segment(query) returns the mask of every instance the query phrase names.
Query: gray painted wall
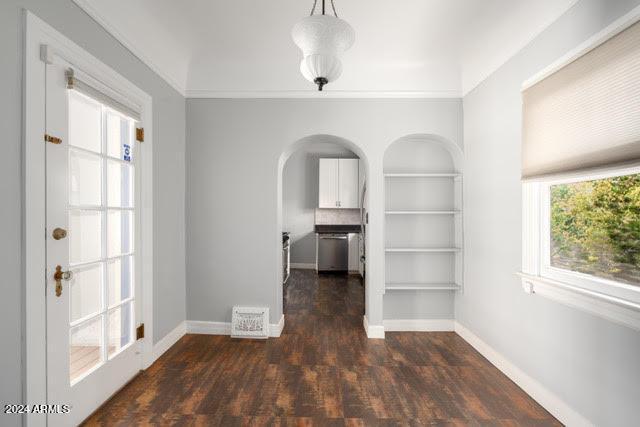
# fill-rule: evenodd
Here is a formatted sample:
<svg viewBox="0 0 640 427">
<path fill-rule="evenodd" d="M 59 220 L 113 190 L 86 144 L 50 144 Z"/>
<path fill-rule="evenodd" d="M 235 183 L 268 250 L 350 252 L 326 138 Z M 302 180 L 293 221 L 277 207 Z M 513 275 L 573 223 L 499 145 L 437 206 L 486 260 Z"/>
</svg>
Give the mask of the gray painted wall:
<svg viewBox="0 0 640 427">
<path fill-rule="evenodd" d="M 636 0 L 582 0 L 477 88 L 464 98 L 465 166 L 465 281 L 465 293 L 456 298 L 456 317 L 458 321 L 596 425 L 605 426 L 624 426 L 637 425 L 640 414 L 640 333 L 552 301 L 524 293 L 515 274 L 521 267 L 521 186 L 520 182 L 521 102 L 520 87 L 524 81 L 640 3 Z"/>
<path fill-rule="evenodd" d="M 0 70 L 0 133 L 3 137 L 0 165 L 0 199 L 4 201 L 0 206 L 0 216 L 3 222 L 3 238 L 0 244 L 0 269 L 3 273 L 2 296 L 0 300 L 0 340 L 2 347 L 0 354 L 0 403 L 18 403 L 22 401 L 21 371 L 21 345 L 24 301 L 21 251 L 22 241 L 21 231 L 23 214 L 21 204 L 23 187 L 21 154 L 22 146 L 22 41 L 23 37 L 22 8 L 28 9 L 144 90 L 153 97 L 154 128 L 155 216 L 155 260 L 154 273 L 155 321 L 154 342 L 162 337 L 185 318 L 184 222 L 184 201 L 185 99 L 136 58 L 69 0 L 3 0 L 0 4 L 0 52 L 2 59 Z M 20 418 L 1 415 L 0 425 L 19 425 Z"/>
<path fill-rule="evenodd" d="M 384 283 L 384 204 L 383 195 L 384 183 L 382 163 L 386 147 L 399 138 L 412 134 L 436 134 L 460 144 L 462 127 L 461 100 L 327 99 L 321 100 L 264 99 L 236 100 L 188 99 L 187 105 L 187 317 L 191 320 L 214 321 L 230 321 L 232 305 L 238 304 L 270 306 L 271 323 L 278 321 L 282 313 L 281 278 L 281 229 L 278 223 L 278 199 L 279 164 L 283 152 L 290 150 L 295 142 L 311 135 L 336 135 L 353 143 L 347 147 L 368 163 L 369 224 L 368 261 L 366 292 L 366 312 L 371 325 L 382 325 L 382 294 Z M 406 306 L 410 307 L 412 295 L 405 295 Z M 403 307 L 401 300 L 394 306 Z"/>
<path fill-rule="evenodd" d="M 315 210 L 318 206 L 319 176 L 319 158 L 358 158 L 353 152 L 338 144 L 318 141 L 316 142 L 309 142 L 291 155 L 285 164 L 283 172 L 283 230 L 291 233 L 291 263 L 316 264 L 316 243 L 314 227 L 315 223 Z"/>
</svg>

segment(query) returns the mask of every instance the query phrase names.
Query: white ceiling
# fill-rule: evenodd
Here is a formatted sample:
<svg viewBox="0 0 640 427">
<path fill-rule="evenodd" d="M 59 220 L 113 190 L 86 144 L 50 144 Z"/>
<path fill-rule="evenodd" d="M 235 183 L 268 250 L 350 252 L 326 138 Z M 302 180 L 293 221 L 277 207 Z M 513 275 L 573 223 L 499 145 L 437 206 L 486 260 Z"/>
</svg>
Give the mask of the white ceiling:
<svg viewBox="0 0 640 427">
<path fill-rule="evenodd" d="M 397 96 L 420 97 L 438 96 L 457 97 L 466 94 L 574 4 L 575 0 L 334 0 L 338 14 L 352 25 L 356 32 L 356 44 L 343 57 L 344 71 L 339 80 L 327 86 L 325 96 Z M 290 31 L 295 22 L 308 14 L 313 2 L 309 0 L 282 0 L 269 2 L 262 0 L 73 0 L 180 92 L 192 97 L 315 96 L 314 85 L 306 81 L 299 72 L 300 52 L 291 40 Z"/>
</svg>

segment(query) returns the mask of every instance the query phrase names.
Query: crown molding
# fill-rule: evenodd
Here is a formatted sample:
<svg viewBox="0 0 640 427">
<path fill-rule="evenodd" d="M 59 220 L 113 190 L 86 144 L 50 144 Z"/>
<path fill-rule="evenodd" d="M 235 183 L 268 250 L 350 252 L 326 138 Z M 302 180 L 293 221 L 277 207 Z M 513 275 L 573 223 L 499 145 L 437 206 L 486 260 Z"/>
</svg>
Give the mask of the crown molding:
<svg viewBox="0 0 640 427">
<path fill-rule="evenodd" d="M 71 0 L 99 25 L 102 27 L 136 57 L 174 89 L 184 97 L 187 89 L 181 84 L 167 74 L 148 57 L 130 40 L 120 32 L 112 25 L 86 0 Z"/>
<path fill-rule="evenodd" d="M 640 21 L 640 6 L 637 6 L 627 13 L 614 21 L 606 27 L 586 40 L 582 43 L 525 81 L 522 85 L 522 91 L 524 91 L 540 82 L 568 65 L 619 34 Z"/>
<path fill-rule="evenodd" d="M 490 67 L 484 72 L 479 73 L 477 77 L 468 85 L 459 90 L 405 91 L 337 91 L 327 90 L 320 93 L 312 90 L 306 91 L 287 90 L 271 91 L 226 91 L 203 89 L 187 89 L 186 85 L 180 83 L 166 73 L 138 48 L 134 43 L 118 30 L 92 6 L 88 0 L 71 0 L 80 8 L 142 62 L 183 96 L 187 98 L 238 99 L 266 99 L 270 98 L 299 99 L 402 99 L 456 99 L 465 97 L 522 50 L 527 45 L 534 40 L 561 16 L 576 4 L 580 0 L 574 0 L 558 15 L 549 20 L 536 32 L 516 49 L 505 56 L 504 60 L 494 67 Z"/>
<path fill-rule="evenodd" d="M 227 98 L 248 99 L 261 99 L 278 98 L 301 99 L 412 99 L 457 99 L 462 98 L 462 92 L 457 90 L 429 91 L 338 91 L 326 90 L 321 92 L 312 90 L 304 91 L 223 91 L 200 89 L 202 90 L 186 90 L 186 98 L 200 98 L 223 99 Z"/>
<path fill-rule="evenodd" d="M 558 14 L 549 19 L 536 31 L 527 39 L 522 43 L 504 56 L 502 60 L 495 66 L 490 66 L 483 72 L 477 73 L 477 77 L 470 80 L 472 82 L 466 85 L 464 81 L 462 83 L 463 88 L 462 93 L 462 97 L 464 98 L 493 75 L 497 71 L 510 61 L 514 57 L 543 33 L 561 17 L 577 4 L 581 0 L 573 0 Z"/>
<path fill-rule="evenodd" d="M 267 99 L 271 98 L 300 99 L 373 99 L 377 98 L 388 99 L 457 99 L 462 98 L 463 94 L 461 90 L 425 91 L 336 91 L 328 90 L 321 92 L 311 90 L 303 91 L 282 90 L 278 91 L 225 91 L 202 89 L 188 89 L 164 72 L 129 39 L 119 31 L 90 4 L 89 0 L 71 0 L 80 8 L 142 62 L 183 96 L 187 98 L 236 99 Z"/>
</svg>

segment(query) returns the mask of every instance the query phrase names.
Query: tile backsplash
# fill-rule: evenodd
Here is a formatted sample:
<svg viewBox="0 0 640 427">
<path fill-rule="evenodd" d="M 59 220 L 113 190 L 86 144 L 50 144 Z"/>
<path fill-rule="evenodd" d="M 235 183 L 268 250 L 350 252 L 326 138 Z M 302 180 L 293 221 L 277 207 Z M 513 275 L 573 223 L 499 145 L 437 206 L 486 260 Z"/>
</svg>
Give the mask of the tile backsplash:
<svg viewBox="0 0 640 427">
<path fill-rule="evenodd" d="M 320 225 L 355 225 L 360 224 L 360 209 L 323 209 L 317 208 L 315 211 L 315 224 Z"/>
</svg>

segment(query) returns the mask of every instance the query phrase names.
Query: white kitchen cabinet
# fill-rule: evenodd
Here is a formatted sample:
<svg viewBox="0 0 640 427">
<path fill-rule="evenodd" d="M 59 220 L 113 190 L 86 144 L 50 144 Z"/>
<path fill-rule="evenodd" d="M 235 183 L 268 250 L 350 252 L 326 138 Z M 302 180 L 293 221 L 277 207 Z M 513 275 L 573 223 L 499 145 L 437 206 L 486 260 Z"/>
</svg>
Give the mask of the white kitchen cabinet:
<svg viewBox="0 0 640 427">
<path fill-rule="evenodd" d="M 337 208 L 339 199 L 338 191 L 339 187 L 339 159 L 319 159 L 319 208 Z"/>
<path fill-rule="evenodd" d="M 347 209 L 359 208 L 359 159 L 339 159 L 338 175 L 339 189 L 339 207 Z"/>
<path fill-rule="evenodd" d="M 359 208 L 359 159 L 319 159 L 319 208 Z"/>
</svg>

